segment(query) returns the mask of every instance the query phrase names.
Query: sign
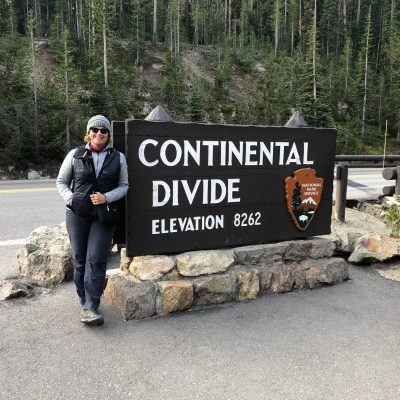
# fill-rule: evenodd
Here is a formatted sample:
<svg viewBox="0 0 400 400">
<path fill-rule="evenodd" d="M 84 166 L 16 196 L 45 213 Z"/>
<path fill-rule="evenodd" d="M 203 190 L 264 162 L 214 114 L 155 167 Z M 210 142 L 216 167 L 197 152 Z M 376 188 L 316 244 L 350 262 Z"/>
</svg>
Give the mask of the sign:
<svg viewBox="0 0 400 400">
<path fill-rule="evenodd" d="M 126 124 L 127 131 L 126 142 L 130 187 L 128 192 L 127 213 L 127 256 L 174 253 L 190 250 L 217 248 L 286 240 L 330 233 L 336 131 L 332 129 L 296 128 L 200 124 L 129 120 Z"/>
</svg>

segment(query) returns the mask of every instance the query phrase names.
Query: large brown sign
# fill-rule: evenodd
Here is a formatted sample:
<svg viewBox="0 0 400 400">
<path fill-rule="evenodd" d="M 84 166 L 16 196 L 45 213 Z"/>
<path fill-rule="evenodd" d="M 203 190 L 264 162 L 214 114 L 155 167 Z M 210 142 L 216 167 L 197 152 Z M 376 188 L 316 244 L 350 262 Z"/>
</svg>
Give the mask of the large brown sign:
<svg viewBox="0 0 400 400">
<path fill-rule="evenodd" d="M 128 194 L 127 221 L 127 256 L 131 256 L 182 252 L 187 250 L 204 249 L 278 241 L 330 233 L 334 160 L 336 131 L 332 129 L 298 128 L 197 124 L 128 120 L 127 124 L 126 151 L 128 161 L 130 186 Z"/>
</svg>

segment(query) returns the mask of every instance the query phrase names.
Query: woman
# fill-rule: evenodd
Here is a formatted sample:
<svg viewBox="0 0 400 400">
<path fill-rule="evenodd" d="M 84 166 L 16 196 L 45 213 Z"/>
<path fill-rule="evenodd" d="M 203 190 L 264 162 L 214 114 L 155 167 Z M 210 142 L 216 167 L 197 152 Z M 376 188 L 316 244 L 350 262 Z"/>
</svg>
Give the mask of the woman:
<svg viewBox="0 0 400 400">
<path fill-rule="evenodd" d="M 86 145 L 70 151 L 62 163 L 56 183 L 59 192 L 66 203 L 66 225 L 71 244 L 74 270 L 74 280 L 79 298 L 82 306 L 81 313 L 81 322 L 90 325 L 101 325 L 105 322 L 98 310 L 105 282 L 107 258 L 115 229 L 115 225 L 99 221 L 96 207 L 102 204 L 115 202 L 126 195 L 128 188 L 128 176 L 126 159 L 124 155 L 111 147 L 111 125 L 107 118 L 101 115 L 96 115 L 89 119 L 85 138 Z"/>
</svg>

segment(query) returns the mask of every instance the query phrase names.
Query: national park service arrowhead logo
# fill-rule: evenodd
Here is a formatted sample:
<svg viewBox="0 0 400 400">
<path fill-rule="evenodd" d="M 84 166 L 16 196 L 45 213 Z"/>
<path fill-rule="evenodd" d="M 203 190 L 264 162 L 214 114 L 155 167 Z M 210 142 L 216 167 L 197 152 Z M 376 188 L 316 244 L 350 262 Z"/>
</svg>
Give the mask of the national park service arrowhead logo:
<svg viewBox="0 0 400 400">
<path fill-rule="evenodd" d="M 285 182 L 286 198 L 288 210 L 296 227 L 301 230 L 305 231 L 313 218 L 320 202 L 323 186 L 323 178 L 316 177 L 316 170 L 309 168 L 304 168 L 293 172 L 294 177 L 286 177 Z"/>
</svg>

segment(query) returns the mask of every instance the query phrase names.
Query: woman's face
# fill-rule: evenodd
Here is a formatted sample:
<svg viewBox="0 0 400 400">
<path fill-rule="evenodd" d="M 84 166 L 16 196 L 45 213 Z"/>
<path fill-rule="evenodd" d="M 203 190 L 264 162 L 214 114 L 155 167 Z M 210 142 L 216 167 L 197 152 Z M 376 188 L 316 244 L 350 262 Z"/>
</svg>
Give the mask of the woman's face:
<svg viewBox="0 0 400 400">
<path fill-rule="evenodd" d="M 108 140 L 109 134 L 108 130 L 106 128 L 99 126 L 95 127 L 90 128 L 90 142 L 94 148 L 103 148 L 106 144 Z"/>
</svg>

